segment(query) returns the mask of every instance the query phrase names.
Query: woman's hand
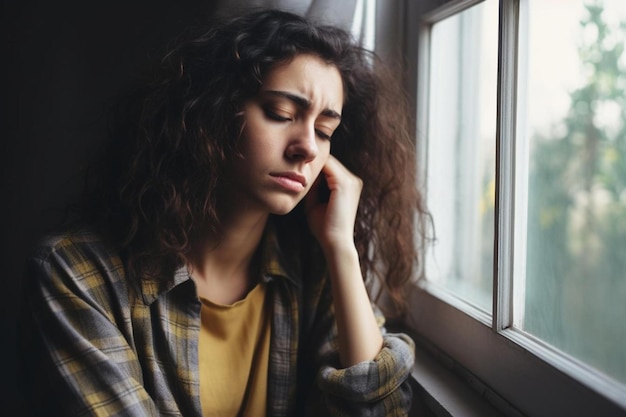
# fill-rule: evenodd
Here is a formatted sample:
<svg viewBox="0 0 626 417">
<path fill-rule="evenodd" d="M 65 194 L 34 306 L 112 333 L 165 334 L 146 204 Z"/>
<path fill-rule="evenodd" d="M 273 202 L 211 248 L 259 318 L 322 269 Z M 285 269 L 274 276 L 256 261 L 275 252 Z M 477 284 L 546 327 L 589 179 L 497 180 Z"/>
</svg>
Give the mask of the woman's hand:
<svg viewBox="0 0 626 417">
<path fill-rule="evenodd" d="M 331 155 L 320 176 L 308 194 L 305 201 L 309 225 L 312 232 L 321 245 L 325 255 L 329 273 L 337 331 L 340 361 L 343 367 L 348 367 L 367 360 L 373 360 L 380 351 L 383 341 L 381 333 L 372 310 L 369 298 L 364 284 L 354 240 L 354 228 L 363 182 Z M 321 182 L 325 178 L 329 191 L 328 200 L 320 197 Z"/>
<path fill-rule="evenodd" d="M 331 251 L 338 248 L 346 248 L 354 245 L 354 226 L 361 192 L 363 184 L 362 180 L 350 172 L 344 165 L 331 155 L 323 168 L 320 175 L 306 197 L 305 205 L 310 229 L 325 251 Z M 329 198 L 325 202 L 320 196 L 320 182 L 325 180 L 329 190 Z"/>
</svg>

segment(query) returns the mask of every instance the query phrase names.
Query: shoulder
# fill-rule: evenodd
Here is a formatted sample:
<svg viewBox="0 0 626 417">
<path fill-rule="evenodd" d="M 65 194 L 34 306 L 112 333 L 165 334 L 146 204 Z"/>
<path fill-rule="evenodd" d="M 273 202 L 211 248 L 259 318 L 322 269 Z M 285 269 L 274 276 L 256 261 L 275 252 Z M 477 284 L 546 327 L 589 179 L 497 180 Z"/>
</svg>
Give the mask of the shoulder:
<svg viewBox="0 0 626 417">
<path fill-rule="evenodd" d="M 49 235 L 40 240 L 28 262 L 27 277 L 34 294 L 40 293 L 47 301 L 54 299 L 61 300 L 75 297 L 93 302 L 98 305 L 105 305 L 110 303 L 112 299 L 129 294 L 122 260 L 114 245 L 108 242 L 99 234 L 90 230 L 80 230 L 64 233 Z"/>
<path fill-rule="evenodd" d="M 101 235 L 91 230 L 83 229 L 77 231 L 48 235 L 41 239 L 36 246 L 31 258 L 35 262 L 59 266 L 83 275 L 96 268 L 106 272 L 123 268 L 121 257 L 113 245 L 105 240 Z"/>
</svg>

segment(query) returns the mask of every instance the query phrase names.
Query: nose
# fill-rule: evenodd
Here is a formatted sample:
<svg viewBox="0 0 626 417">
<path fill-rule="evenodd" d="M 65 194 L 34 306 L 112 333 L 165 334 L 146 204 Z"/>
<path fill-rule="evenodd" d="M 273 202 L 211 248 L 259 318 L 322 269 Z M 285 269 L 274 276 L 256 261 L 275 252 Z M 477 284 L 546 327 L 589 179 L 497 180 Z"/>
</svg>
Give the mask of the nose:
<svg viewBox="0 0 626 417">
<path fill-rule="evenodd" d="M 292 160 L 301 160 L 307 162 L 314 160 L 318 156 L 319 150 L 314 125 L 311 123 L 306 123 L 302 123 L 294 126 L 294 129 L 292 135 L 285 152 L 286 157 Z"/>
</svg>

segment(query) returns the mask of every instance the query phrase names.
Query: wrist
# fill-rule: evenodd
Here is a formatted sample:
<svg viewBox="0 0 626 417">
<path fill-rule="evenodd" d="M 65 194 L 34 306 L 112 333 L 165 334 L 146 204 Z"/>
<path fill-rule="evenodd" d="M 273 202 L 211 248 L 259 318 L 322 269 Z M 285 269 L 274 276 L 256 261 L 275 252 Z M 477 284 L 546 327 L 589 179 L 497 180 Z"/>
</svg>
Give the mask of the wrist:
<svg viewBox="0 0 626 417">
<path fill-rule="evenodd" d="M 338 240 L 336 241 L 329 242 L 322 246 L 322 247 L 327 263 L 331 264 L 335 262 L 345 262 L 351 259 L 358 261 L 359 258 L 357 250 L 353 240 Z"/>
</svg>

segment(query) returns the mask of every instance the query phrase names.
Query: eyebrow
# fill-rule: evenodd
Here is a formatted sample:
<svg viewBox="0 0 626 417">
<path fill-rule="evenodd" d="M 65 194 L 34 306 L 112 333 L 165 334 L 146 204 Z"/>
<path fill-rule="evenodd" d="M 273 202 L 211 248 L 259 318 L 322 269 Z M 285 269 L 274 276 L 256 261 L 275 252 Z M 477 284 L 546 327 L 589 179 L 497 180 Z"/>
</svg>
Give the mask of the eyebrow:
<svg viewBox="0 0 626 417">
<path fill-rule="evenodd" d="M 304 97 L 299 95 L 294 94 L 289 92 L 276 90 L 267 90 L 263 92 L 280 97 L 283 97 L 293 102 L 300 107 L 308 110 L 311 106 L 311 101 Z M 322 115 L 336 119 L 341 120 L 341 115 L 335 111 L 331 109 L 324 109 L 321 113 Z"/>
</svg>

